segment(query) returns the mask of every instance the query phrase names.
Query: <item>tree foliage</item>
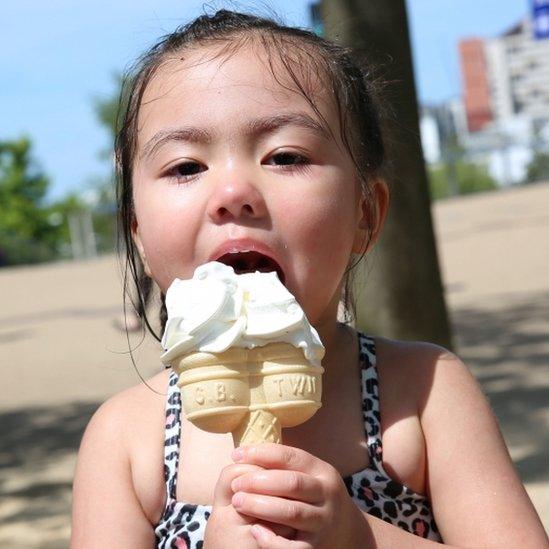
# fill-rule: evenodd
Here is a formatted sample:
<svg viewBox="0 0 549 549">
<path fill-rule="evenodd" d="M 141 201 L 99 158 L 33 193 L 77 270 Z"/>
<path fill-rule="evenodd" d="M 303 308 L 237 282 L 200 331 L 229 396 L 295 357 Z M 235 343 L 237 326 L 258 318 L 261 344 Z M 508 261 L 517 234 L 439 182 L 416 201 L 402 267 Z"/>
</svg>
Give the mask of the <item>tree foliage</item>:
<svg viewBox="0 0 549 549">
<path fill-rule="evenodd" d="M 69 217 L 83 214 L 86 210 L 91 212 L 98 252 L 111 252 L 115 245 L 116 215 L 114 180 L 113 148 L 116 131 L 118 100 L 122 81 L 120 76 L 116 75 L 113 94 L 105 98 L 95 98 L 93 106 L 97 120 L 106 130 L 109 136 L 109 146 L 98 154 L 110 164 L 110 174 L 105 178 L 89 179 L 84 191 L 70 193 L 54 203 L 46 204 L 46 197 L 51 181 L 32 156 L 32 144 L 29 137 L 0 141 L 0 266 L 33 263 L 71 257 L 71 237 L 69 227 Z"/>
<path fill-rule="evenodd" d="M 432 199 L 438 199 L 450 197 L 456 193 L 461 195 L 493 190 L 497 188 L 497 183 L 489 174 L 487 170 L 474 164 L 460 160 L 452 164 L 443 164 L 429 167 L 430 190 Z"/>
<path fill-rule="evenodd" d="M 111 95 L 107 97 L 95 98 L 93 102 L 93 107 L 95 114 L 97 120 L 100 124 L 107 132 L 109 136 L 109 147 L 100 153 L 100 156 L 111 161 L 113 157 L 113 152 L 114 144 L 117 132 L 117 120 L 119 104 L 119 99 L 122 87 L 123 80 L 121 75 L 116 72 L 113 76 L 114 89 Z"/>
<path fill-rule="evenodd" d="M 28 137 L 22 137 L 16 140 L 0 141 L 0 265 L 8 265 L 46 261 L 66 255 L 69 247 L 69 239 L 66 219 L 67 213 L 80 210 L 83 206 L 76 197 L 70 196 L 52 205 L 45 205 L 45 197 L 51 182 L 32 157 L 32 143 Z"/>
<path fill-rule="evenodd" d="M 47 177 L 39 171 L 32 161 L 30 154 L 31 144 L 28 138 L 24 137 L 14 141 L 0 142 L 0 172 L 1 176 L 0 199 L 0 211 L 4 228 L 9 229 L 20 226 L 21 218 L 27 216 L 29 212 L 34 211 L 44 197 L 49 183 Z M 27 234 L 33 234 L 40 224 L 39 220 L 35 218 L 34 223 L 25 226 Z"/>
<path fill-rule="evenodd" d="M 123 80 L 121 74 L 115 73 L 113 77 L 113 90 L 110 96 L 94 99 L 93 106 L 97 121 L 106 130 L 109 140 L 108 148 L 100 152 L 100 157 L 110 164 L 110 173 L 107 178 L 97 179 L 93 186 L 96 196 L 93 219 L 97 238 L 98 250 L 102 252 L 112 251 L 116 241 L 116 206 L 114 160 L 114 145 L 117 132 L 119 101 Z"/>
<path fill-rule="evenodd" d="M 549 181 L 549 153 L 542 151 L 536 151 L 531 161 L 527 167 L 526 182 L 530 182 Z"/>
</svg>

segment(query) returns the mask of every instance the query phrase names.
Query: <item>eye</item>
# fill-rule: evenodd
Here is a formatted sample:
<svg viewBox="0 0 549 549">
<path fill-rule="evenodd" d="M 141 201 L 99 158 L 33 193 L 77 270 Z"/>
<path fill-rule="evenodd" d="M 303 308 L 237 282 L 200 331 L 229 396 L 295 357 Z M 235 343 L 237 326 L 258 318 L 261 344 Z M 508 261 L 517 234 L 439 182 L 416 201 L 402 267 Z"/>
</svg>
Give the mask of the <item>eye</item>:
<svg viewBox="0 0 549 549">
<path fill-rule="evenodd" d="M 169 169 L 166 175 L 173 178 L 178 179 L 188 179 L 199 174 L 200 173 L 207 170 L 207 167 L 197 162 L 191 161 L 186 161 L 180 163 Z"/>
<path fill-rule="evenodd" d="M 311 169 L 310 159 L 299 153 L 291 151 L 281 151 L 272 155 L 266 160 L 265 164 L 275 167 L 275 171 L 283 172 L 286 175 L 297 175 L 306 172 Z"/>
<path fill-rule="evenodd" d="M 287 151 L 283 151 L 275 154 L 270 157 L 267 163 L 271 164 L 271 162 L 278 166 L 286 166 L 290 167 L 293 166 L 306 164 L 308 163 L 308 159 L 302 155 L 294 152 Z"/>
</svg>

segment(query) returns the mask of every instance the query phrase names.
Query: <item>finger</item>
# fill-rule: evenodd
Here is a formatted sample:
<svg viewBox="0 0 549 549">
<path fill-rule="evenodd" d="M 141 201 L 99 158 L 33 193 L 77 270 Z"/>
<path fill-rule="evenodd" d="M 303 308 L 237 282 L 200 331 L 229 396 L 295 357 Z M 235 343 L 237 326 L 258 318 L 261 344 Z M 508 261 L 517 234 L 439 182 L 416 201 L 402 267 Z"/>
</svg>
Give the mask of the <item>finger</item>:
<svg viewBox="0 0 549 549">
<path fill-rule="evenodd" d="M 257 543 L 260 549 L 311 549 L 311 545 L 305 542 L 296 540 L 289 540 L 276 534 L 266 526 L 259 524 L 254 524 L 251 529 L 251 532 Z"/>
<path fill-rule="evenodd" d="M 237 492 L 232 499 L 232 504 L 238 513 L 275 523 L 289 526 L 297 530 L 308 532 L 316 532 L 322 523 L 321 516 L 321 508 L 313 505 L 294 500 L 290 500 L 276 497 L 241 492 Z"/>
<path fill-rule="evenodd" d="M 319 475 L 326 472 L 328 464 L 304 450 L 280 444 L 270 443 L 263 443 L 263 444 L 251 446 L 242 446 L 235 449 L 232 454 L 233 461 L 240 463 L 245 463 L 254 464 L 269 469 L 283 469 L 299 471 L 314 475 Z"/>
<path fill-rule="evenodd" d="M 248 464 L 233 464 L 223 468 L 214 489 L 214 504 L 226 506 L 230 504 L 234 493 L 231 488 L 231 484 L 234 479 L 245 474 L 262 471 L 263 469 L 259 466 Z"/>
<path fill-rule="evenodd" d="M 239 491 L 275 496 L 292 499 L 314 504 L 324 501 L 322 484 L 316 477 L 296 471 L 276 470 L 268 470 L 260 469 L 259 471 L 247 473 L 234 479 L 231 484 L 232 491 L 235 493 Z"/>
</svg>

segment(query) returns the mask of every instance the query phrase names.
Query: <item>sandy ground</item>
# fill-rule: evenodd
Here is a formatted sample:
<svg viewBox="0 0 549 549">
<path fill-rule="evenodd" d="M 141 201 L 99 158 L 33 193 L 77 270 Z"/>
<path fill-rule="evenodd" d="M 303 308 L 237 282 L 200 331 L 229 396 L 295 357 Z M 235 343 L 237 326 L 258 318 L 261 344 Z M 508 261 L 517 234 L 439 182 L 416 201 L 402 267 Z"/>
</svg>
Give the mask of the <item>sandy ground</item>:
<svg viewBox="0 0 549 549">
<path fill-rule="evenodd" d="M 129 356 L 127 337 L 112 324 L 121 313 L 121 277 L 114 257 L 105 257 L 92 261 L 0 270 L 0 522 L 0 546 L 18 548 L 59 548 L 68 546 L 71 483 L 78 444 L 87 421 L 100 402 L 121 389 L 140 381 Z M 436 204 L 434 214 L 447 297 L 459 352 L 471 367 L 487 394 L 499 419 L 513 459 L 545 526 L 549 525 L 549 186 L 546 184 L 450 200 Z M 130 342 L 137 369 L 145 378 L 159 370 L 158 344 L 151 338 L 132 337 Z"/>
</svg>

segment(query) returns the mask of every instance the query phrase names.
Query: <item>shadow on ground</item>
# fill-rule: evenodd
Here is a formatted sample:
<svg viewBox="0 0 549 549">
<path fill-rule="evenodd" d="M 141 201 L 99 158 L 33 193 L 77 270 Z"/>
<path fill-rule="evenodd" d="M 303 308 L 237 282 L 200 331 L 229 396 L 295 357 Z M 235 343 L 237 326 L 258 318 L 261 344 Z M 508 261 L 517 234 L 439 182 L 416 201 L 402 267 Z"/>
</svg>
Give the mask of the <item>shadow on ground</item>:
<svg viewBox="0 0 549 549">
<path fill-rule="evenodd" d="M 528 299 L 506 303 L 504 297 L 496 310 L 465 308 L 453 312 L 452 319 L 460 356 L 470 366 L 490 401 L 498 419 L 508 445 L 513 451 L 515 463 L 523 482 L 549 481 L 549 293 L 531 294 Z"/>
<path fill-rule="evenodd" d="M 57 407 L 38 408 L 9 412 L 0 414 L 0 430 L 2 434 L 0 448 L 0 472 L 7 468 L 39 467 L 44 460 L 50 461 L 58 458 L 68 452 L 73 453 L 78 447 L 84 429 L 93 413 L 97 408 L 99 404 L 95 403 L 74 403 Z"/>
<path fill-rule="evenodd" d="M 75 457 L 84 430 L 91 416 L 98 406 L 98 403 L 76 403 L 57 407 L 28 409 L 0 414 L 0 499 L 3 503 L 0 516 L 0 545 L 16 547 L 67 547 L 68 541 L 72 480 Z M 17 532 L 22 532 L 28 528 L 40 530 L 41 540 L 38 546 L 31 542 L 32 536 L 26 536 L 28 543 L 19 538 Z"/>
</svg>

